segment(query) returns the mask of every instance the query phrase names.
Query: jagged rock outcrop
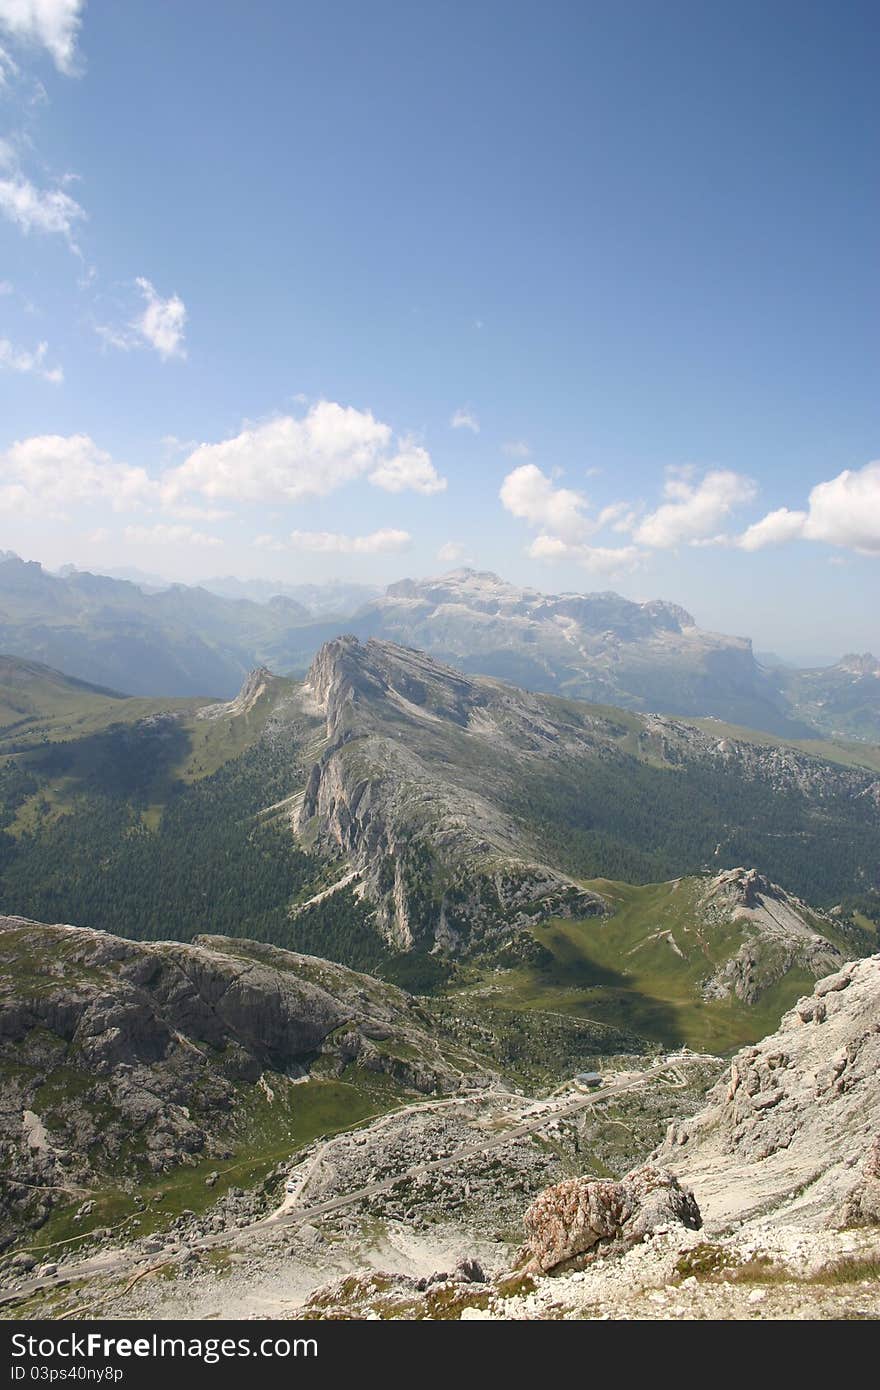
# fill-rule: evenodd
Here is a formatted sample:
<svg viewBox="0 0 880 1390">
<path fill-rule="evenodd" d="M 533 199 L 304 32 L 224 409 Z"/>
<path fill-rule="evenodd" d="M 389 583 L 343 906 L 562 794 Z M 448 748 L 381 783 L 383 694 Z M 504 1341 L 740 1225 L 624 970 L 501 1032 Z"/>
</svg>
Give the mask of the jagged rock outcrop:
<svg viewBox="0 0 880 1390">
<path fill-rule="evenodd" d="M 723 872 L 708 881 L 697 906 L 698 917 L 708 926 L 721 923 L 735 923 L 747 929 L 748 936 L 733 956 L 716 969 L 703 985 L 702 994 L 705 999 L 721 999 L 734 995 L 745 1003 L 752 1004 L 791 970 L 800 967 L 818 979 L 840 965 L 843 959 L 839 948 L 810 924 L 820 922 L 818 915 L 799 900 L 755 870 L 741 867 Z"/>
<path fill-rule="evenodd" d="M 58 1194 L 122 1171 L 126 1182 L 170 1169 L 197 1156 L 225 1155 L 246 1136 L 237 1133 L 239 1108 L 258 1090 L 271 1104 L 291 1083 L 317 1067 L 324 1076 L 340 1075 L 351 1062 L 365 1073 L 382 1071 L 414 1091 L 456 1090 L 461 1083 L 461 1064 L 448 1065 L 418 1004 L 405 992 L 338 965 L 252 942 L 208 936 L 188 945 L 173 942 L 137 943 L 99 931 L 0 917 L 0 1060 L 5 1074 L 0 1122 L 0 1167 L 9 1179 L 0 1190 L 0 1209 L 40 1219 Z"/>
<path fill-rule="evenodd" d="M 696 1192 L 707 1225 L 720 1229 L 735 1221 L 763 1219 L 820 1226 L 837 1220 L 848 1208 L 854 1220 L 873 1211 L 875 1200 L 876 1137 L 880 1131 L 880 954 L 844 965 L 839 971 L 819 981 L 813 994 L 803 998 L 783 1017 L 779 1029 L 755 1046 L 741 1050 L 709 1096 L 707 1107 L 689 1121 L 672 1127 L 654 1160 L 670 1168 Z"/>
<path fill-rule="evenodd" d="M 524 1218 L 529 1254 L 528 1269 L 545 1273 L 577 1260 L 589 1259 L 611 1252 L 618 1253 L 643 1239 L 658 1227 L 679 1224 L 696 1231 L 701 1225 L 700 1211 L 692 1193 L 682 1188 L 672 1174 L 660 1168 L 649 1166 L 634 1170 L 619 1181 L 579 1178 L 567 1180 L 545 1189 L 527 1209 Z"/>
</svg>

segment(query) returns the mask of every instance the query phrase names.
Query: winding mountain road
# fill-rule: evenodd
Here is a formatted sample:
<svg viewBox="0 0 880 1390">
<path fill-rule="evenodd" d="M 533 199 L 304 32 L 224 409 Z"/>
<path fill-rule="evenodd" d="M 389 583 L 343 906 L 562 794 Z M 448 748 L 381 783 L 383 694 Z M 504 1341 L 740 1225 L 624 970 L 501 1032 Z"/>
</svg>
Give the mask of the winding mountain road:
<svg viewBox="0 0 880 1390">
<path fill-rule="evenodd" d="M 675 1064 L 635 1075 L 623 1073 L 628 1079 L 591 1091 L 580 1091 L 567 1103 L 563 1098 L 538 1114 L 522 1120 L 498 1133 L 461 1146 L 450 1154 L 415 1164 L 399 1173 L 307 1207 L 282 1203 L 276 1210 L 243 1228 L 229 1229 L 189 1241 L 185 1249 L 196 1252 L 239 1244 L 260 1233 L 309 1223 L 394 1189 L 398 1184 L 452 1168 L 477 1155 L 482 1156 L 588 1108 L 599 1106 L 622 1094 L 661 1080 L 669 1089 L 679 1089 L 688 1084 Z M 152 1257 L 132 1248 L 106 1250 L 98 1255 L 65 1265 L 55 1274 L 31 1279 L 12 1289 L 0 1289 L 0 1308 L 14 1305 L 37 1293 L 64 1287 L 75 1281 L 142 1270 L 144 1276 L 175 1261 L 173 1254 L 149 1265 Z M 673 1080 L 662 1080 L 671 1075 Z"/>
</svg>

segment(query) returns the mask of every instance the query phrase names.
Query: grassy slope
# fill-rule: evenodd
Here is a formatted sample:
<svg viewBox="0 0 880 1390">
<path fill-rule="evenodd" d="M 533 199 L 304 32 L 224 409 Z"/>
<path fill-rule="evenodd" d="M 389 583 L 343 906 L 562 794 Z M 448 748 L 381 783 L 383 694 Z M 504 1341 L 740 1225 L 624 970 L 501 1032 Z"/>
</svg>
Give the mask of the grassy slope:
<svg viewBox="0 0 880 1390">
<path fill-rule="evenodd" d="M 205 706 L 204 699 L 126 697 L 88 685 L 38 664 L 0 657 L 0 760 L 7 756 L 24 770 L 50 768 L 40 790 L 21 805 L 9 829 L 13 834 L 33 828 L 38 808 L 49 807 L 51 815 L 61 813 L 89 783 L 95 782 L 95 772 L 113 739 L 123 731 L 166 716 L 174 716 L 168 745 L 157 760 L 142 813 L 146 825 L 156 826 L 165 802 L 179 784 L 190 784 L 209 776 L 253 746 L 261 735 L 276 699 L 290 690 L 291 682 L 277 678 L 271 696 L 261 697 L 251 709 L 205 720 L 196 716 Z"/>
<path fill-rule="evenodd" d="M 80 1238 L 99 1228 L 122 1228 L 121 1233 L 141 1236 L 164 1229 L 185 1210 L 200 1214 L 232 1187 L 250 1189 L 265 1181 L 280 1162 L 294 1162 L 296 1153 L 317 1138 L 346 1130 L 403 1102 L 406 1094 L 385 1076 L 376 1076 L 350 1066 L 344 1079 L 316 1078 L 296 1085 L 284 1076 L 265 1073 L 273 1099 L 257 1088 L 243 1088 L 235 1114 L 237 1137 L 228 1160 L 206 1159 L 139 1183 L 128 1180 L 90 1192 L 58 1207 L 30 1243 L 20 1246 L 48 1258 L 59 1253 L 59 1241 L 75 1249 Z M 76 1222 L 73 1217 L 86 1196 L 96 1204 L 89 1215 Z M 214 1172 L 218 1181 L 209 1187 L 205 1179 Z"/>
<path fill-rule="evenodd" d="M 699 998 L 699 984 L 722 962 L 735 953 L 744 937 L 735 923 L 699 928 L 694 910 L 700 880 L 686 879 L 675 882 L 636 886 L 595 879 L 586 885 L 605 896 L 615 909 L 611 918 L 574 921 L 555 919 L 531 931 L 553 960 L 494 973 L 484 982 L 492 991 L 486 1000 L 496 1006 L 530 1010 L 549 1010 L 629 1030 L 668 1045 L 682 1045 L 721 1053 L 758 1039 L 777 1026 L 780 1016 L 799 996 L 812 990 L 814 979 L 804 971 L 794 969 L 750 1006 L 735 999 L 706 1002 Z M 678 955 L 668 940 L 655 934 L 670 931 L 683 956 Z"/>
<path fill-rule="evenodd" d="M 786 740 L 770 734 L 726 723 L 714 718 L 699 718 L 686 721 L 710 734 L 717 734 L 719 738 L 728 738 L 763 746 L 790 747 L 817 758 L 844 766 L 880 772 L 880 746 L 871 743 L 838 739 L 800 739 Z"/>
</svg>

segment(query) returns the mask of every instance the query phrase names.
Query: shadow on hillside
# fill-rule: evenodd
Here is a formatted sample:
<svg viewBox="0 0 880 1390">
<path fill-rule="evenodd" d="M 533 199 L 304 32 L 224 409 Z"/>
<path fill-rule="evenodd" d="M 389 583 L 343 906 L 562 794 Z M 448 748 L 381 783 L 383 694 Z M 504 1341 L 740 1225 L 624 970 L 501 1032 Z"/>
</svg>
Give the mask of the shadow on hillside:
<svg viewBox="0 0 880 1390">
<path fill-rule="evenodd" d="M 66 778 L 71 795 L 88 794 L 145 803 L 164 800 L 175 780 L 175 771 L 189 755 L 192 743 L 191 734 L 173 717 L 159 717 L 136 724 L 116 724 L 98 733 L 67 742 L 48 743 L 33 751 L 24 760 L 29 771 L 49 779 Z"/>
</svg>

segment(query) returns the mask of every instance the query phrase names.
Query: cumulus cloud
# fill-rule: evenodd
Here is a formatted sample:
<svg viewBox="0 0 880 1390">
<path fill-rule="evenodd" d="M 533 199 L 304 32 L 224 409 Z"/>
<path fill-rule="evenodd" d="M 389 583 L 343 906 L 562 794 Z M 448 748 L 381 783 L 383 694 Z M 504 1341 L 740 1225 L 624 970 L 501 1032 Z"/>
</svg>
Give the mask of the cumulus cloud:
<svg viewBox="0 0 880 1390">
<path fill-rule="evenodd" d="M 475 434 L 480 433 L 480 425 L 478 420 L 474 413 L 466 408 L 457 408 L 450 419 L 450 426 L 454 429 L 466 429 Z"/>
<path fill-rule="evenodd" d="M 54 385 L 63 382 L 63 371 L 60 366 L 48 367 L 44 361 L 48 352 L 48 343 L 42 342 L 32 351 L 15 347 L 8 339 L 0 339 L 0 367 L 20 373 L 35 374 Z"/>
<path fill-rule="evenodd" d="M 601 547 L 590 544 L 590 537 L 603 528 L 628 529 L 632 519 L 629 507 L 623 503 L 611 504 L 594 517 L 588 514 L 588 498 L 572 489 L 558 487 L 535 464 L 525 464 L 512 471 L 503 481 L 500 496 L 503 506 L 513 515 L 541 530 L 530 544 L 527 552 L 532 558 L 551 561 L 568 559 L 594 573 L 612 573 L 631 569 L 640 561 L 641 553 L 637 546 Z"/>
<path fill-rule="evenodd" d="M 556 487 L 536 464 L 524 464 L 510 472 L 503 481 L 499 494 L 503 505 L 511 514 L 567 542 L 579 542 L 593 527 L 586 514 L 587 500 L 583 495 L 570 489 Z"/>
<path fill-rule="evenodd" d="M 144 469 L 116 463 L 86 435 L 63 436 L 42 435 L 15 442 L 0 458 L 0 509 L 18 509 L 27 514 L 43 514 L 47 511 L 63 511 L 66 507 L 88 502 L 103 501 L 119 511 L 135 508 L 155 498 L 155 485 Z"/>
<path fill-rule="evenodd" d="M 509 457 L 516 458 L 528 458 L 531 453 L 530 447 L 526 441 L 522 440 L 505 441 L 502 445 L 502 452 Z"/>
<path fill-rule="evenodd" d="M 282 416 L 261 425 L 246 428 L 235 437 L 216 444 L 201 444 L 181 465 L 165 474 L 165 496 L 171 501 L 193 492 L 215 499 L 232 499 L 244 502 L 278 501 L 297 502 L 330 494 L 351 481 L 366 476 L 374 485 L 394 493 L 410 489 L 426 494 L 443 490 L 447 482 L 438 476 L 426 450 L 405 440 L 395 449 L 392 429 L 368 412 L 322 400 L 312 406 L 304 417 Z"/>
<path fill-rule="evenodd" d="M 769 513 L 758 522 L 751 525 L 737 540 L 737 545 L 744 550 L 752 551 L 771 546 L 785 543 L 802 536 L 807 515 L 805 511 L 791 511 L 785 506 Z"/>
<path fill-rule="evenodd" d="M 222 542 L 216 537 L 182 524 L 157 523 L 151 526 L 125 526 L 124 531 L 125 539 L 133 544 L 158 545 L 184 545 L 202 548 L 219 546 Z"/>
<path fill-rule="evenodd" d="M 798 539 L 823 542 L 851 549 L 864 554 L 880 554 L 880 461 L 873 461 L 860 469 L 843 471 L 834 478 L 817 484 L 809 494 L 807 511 L 793 511 L 783 507 L 772 512 L 750 527 L 738 539 L 738 545 L 745 550 L 753 550 Z"/>
<path fill-rule="evenodd" d="M 33 46 L 45 48 L 51 56 L 58 70 L 68 76 L 75 75 L 77 68 L 76 44 L 82 20 L 84 0 L 0 0 L 0 28 L 20 42 Z"/>
<path fill-rule="evenodd" d="M 377 554 L 398 553 L 409 548 L 413 539 L 407 531 L 387 528 L 357 537 L 335 532 L 295 531 L 290 534 L 290 544 L 294 549 L 313 553 L 370 555 Z"/>
<path fill-rule="evenodd" d="M 388 492 L 397 493 L 408 490 L 415 491 L 426 496 L 446 490 L 447 481 L 438 475 L 431 461 L 430 454 L 424 447 L 416 445 L 411 441 L 403 441 L 400 452 L 393 457 L 380 463 L 369 475 L 370 483 Z"/>
<path fill-rule="evenodd" d="M 712 470 L 698 482 L 676 471 L 667 477 L 664 489 L 665 502 L 655 511 L 644 518 L 635 529 L 634 538 L 637 543 L 654 548 L 670 548 L 682 543 L 690 543 L 714 536 L 736 507 L 752 501 L 757 490 L 751 480 L 730 470 Z"/>
</svg>

